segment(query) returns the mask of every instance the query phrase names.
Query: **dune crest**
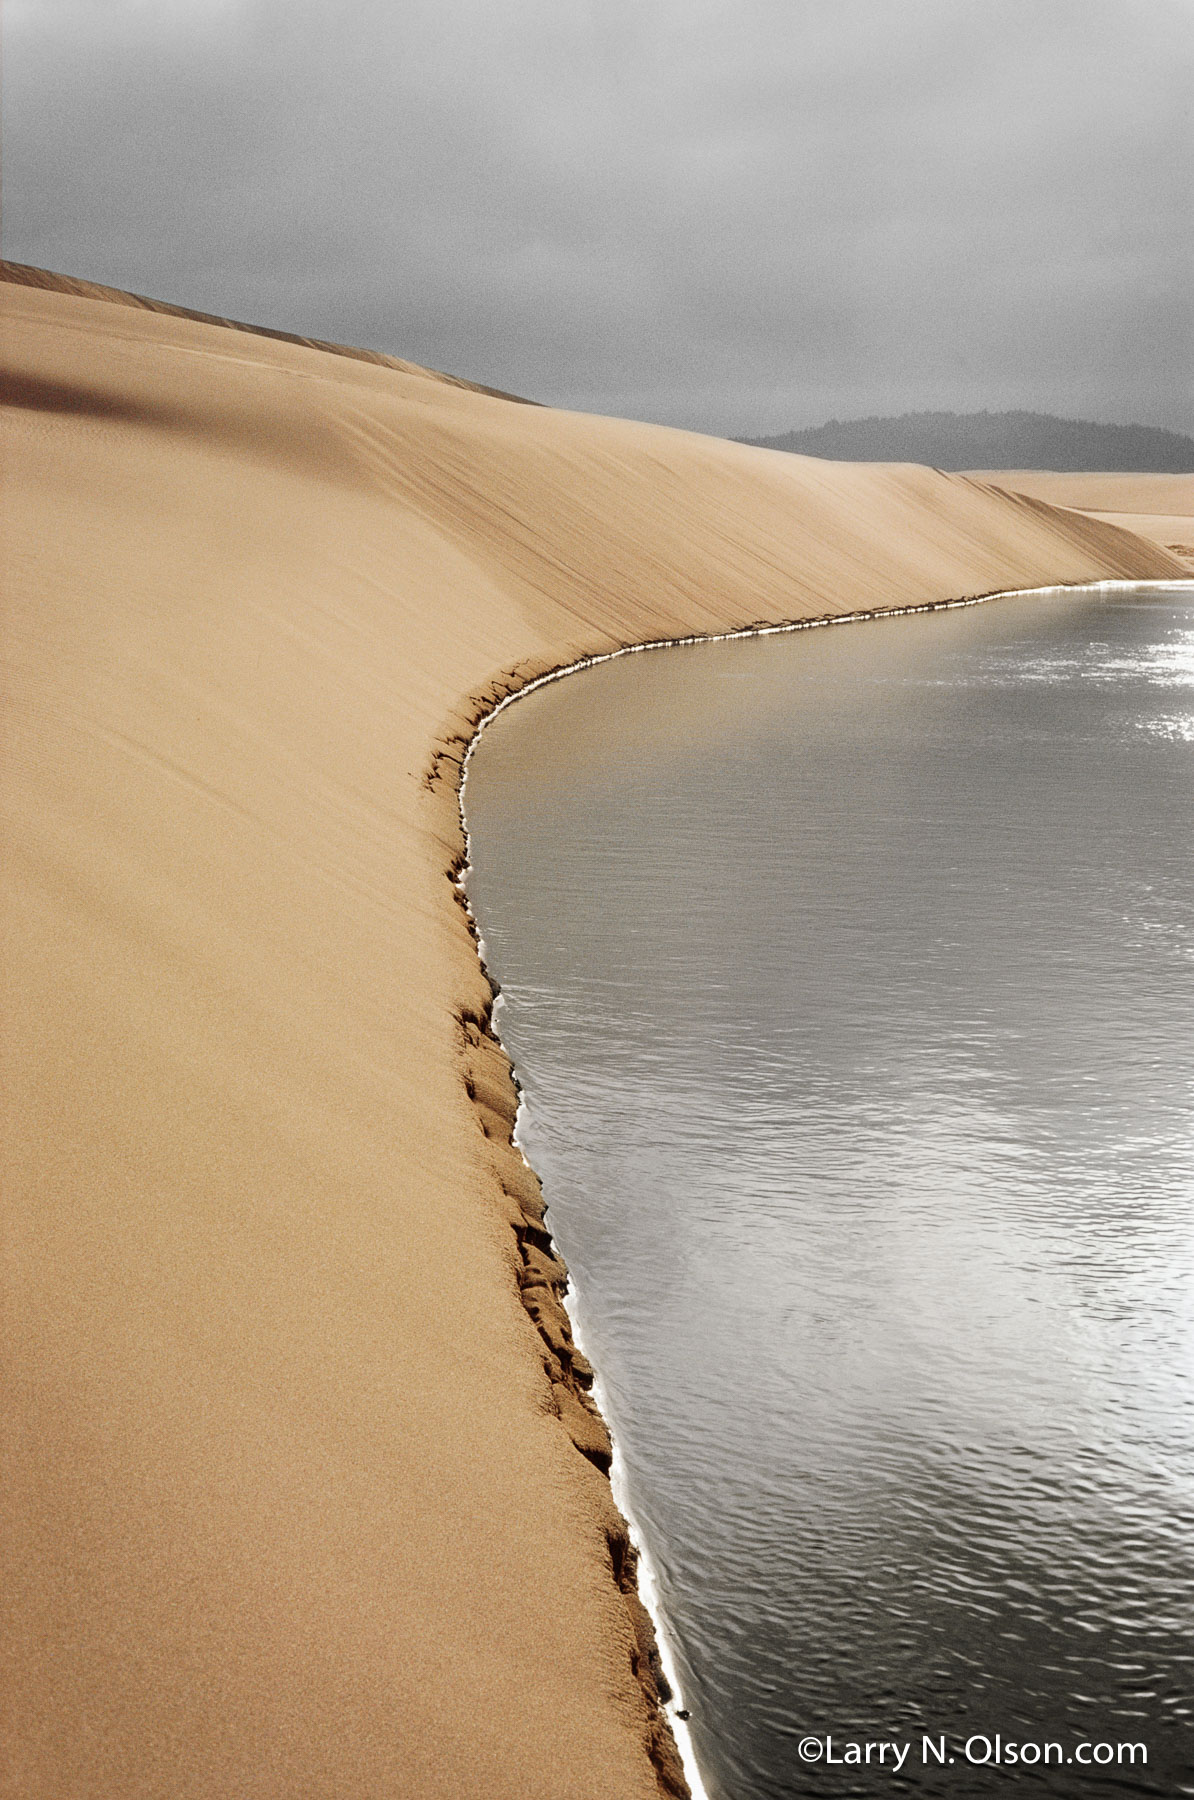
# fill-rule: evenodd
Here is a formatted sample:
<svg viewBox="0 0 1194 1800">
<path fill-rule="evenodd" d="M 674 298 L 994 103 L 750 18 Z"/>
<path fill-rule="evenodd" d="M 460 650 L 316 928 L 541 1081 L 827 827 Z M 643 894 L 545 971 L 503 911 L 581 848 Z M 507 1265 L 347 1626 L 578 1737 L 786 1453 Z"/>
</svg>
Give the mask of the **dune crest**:
<svg viewBox="0 0 1194 1800">
<path fill-rule="evenodd" d="M 536 673 L 632 642 L 1058 582 L 1182 575 L 1172 555 L 1099 520 L 925 468 L 831 465 L 667 430 L 522 405 L 384 358 L 352 356 L 137 304 L 59 277 L 3 281 L 7 736 L 4 770 L 8 1238 L 3 1289 L 9 1323 L 4 1409 L 8 1774 L 13 1796 L 321 1796 L 586 1800 L 681 1791 L 624 1538 L 603 1469 L 609 1449 L 569 1342 L 537 1185 L 508 1141 L 514 1088 L 488 1024 L 491 998 L 453 882 L 463 849 L 455 794 L 462 749 L 487 707 Z"/>
<path fill-rule="evenodd" d="M 1161 546 L 1183 563 L 1187 576 L 1194 573 L 1194 475 L 1105 472 L 1067 474 L 1050 471 L 1009 470 L 985 473 L 979 476 L 1012 491 L 1042 499 L 1055 506 L 1069 508 L 1120 527 Z"/>
</svg>

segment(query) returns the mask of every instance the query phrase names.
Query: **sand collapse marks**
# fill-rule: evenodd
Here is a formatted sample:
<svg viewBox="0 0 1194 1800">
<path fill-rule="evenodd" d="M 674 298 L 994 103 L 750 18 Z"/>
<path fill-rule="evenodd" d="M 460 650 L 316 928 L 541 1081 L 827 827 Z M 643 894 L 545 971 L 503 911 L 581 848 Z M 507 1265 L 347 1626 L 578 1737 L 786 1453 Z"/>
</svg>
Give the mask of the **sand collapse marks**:
<svg viewBox="0 0 1194 1800">
<path fill-rule="evenodd" d="M 663 1708 L 672 1699 L 652 1619 L 638 1591 L 638 1552 L 607 1484 L 614 1454 L 609 1431 L 591 1394 L 595 1371 L 575 1341 L 564 1300 L 570 1276 L 545 1223 L 546 1205 L 539 1180 L 513 1139 L 520 1094 L 512 1064 L 493 1027 L 493 1003 L 500 989 L 485 970 L 478 933 L 461 883 L 466 864 L 463 853 L 447 869 L 456 900 L 463 909 L 491 992 L 482 1008 L 462 1008 L 457 1015 L 463 1083 L 488 1146 L 518 1253 L 517 1274 L 519 1297 L 540 1338 L 551 1408 L 575 1447 L 605 1479 L 609 1495 L 605 1533 L 611 1577 L 626 1608 L 632 1632 L 631 1668 L 648 1704 L 648 1752 L 662 1793 L 680 1800 L 691 1795 L 681 1758 Z"/>
</svg>

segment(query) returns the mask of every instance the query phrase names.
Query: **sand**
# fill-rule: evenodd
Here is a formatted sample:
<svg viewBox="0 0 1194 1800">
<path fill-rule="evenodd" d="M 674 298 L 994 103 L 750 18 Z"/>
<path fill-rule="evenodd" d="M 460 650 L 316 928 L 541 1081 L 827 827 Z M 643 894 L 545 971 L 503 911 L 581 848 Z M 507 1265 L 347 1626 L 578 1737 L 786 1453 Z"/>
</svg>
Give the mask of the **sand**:
<svg viewBox="0 0 1194 1800">
<path fill-rule="evenodd" d="M 981 472 L 978 478 L 1118 526 L 1162 546 L 1182 562 L 1188 574 L 1194 573 L 1194 474 L 1062 473 L 1047 471 Z"/>
<path fill-rule="evenodd" d="M 525 406 L 421 373 L 79 292 L 0 284 L 4 320 L 6 753 L 3 767 L 6 1131 L 4 1498 L 7 1759 L 2 1792 L 28 1800 L 291 1796 L 613 1800 L 678 1787 L 608 1480 L 605 1430 L 584 1403 L 533 1180 L 508 1140 L 514 1089 L 487 1024 L 490 995 L 452 878 L 463 850 L 455 788 L 461 749 L 491 699 L 537 671 L 632 641 L 1062 581 L 1180 574 L 1172 557 L 1101 522 L 923 469 L 832 465 L 665 430 Z"/>
</svg>

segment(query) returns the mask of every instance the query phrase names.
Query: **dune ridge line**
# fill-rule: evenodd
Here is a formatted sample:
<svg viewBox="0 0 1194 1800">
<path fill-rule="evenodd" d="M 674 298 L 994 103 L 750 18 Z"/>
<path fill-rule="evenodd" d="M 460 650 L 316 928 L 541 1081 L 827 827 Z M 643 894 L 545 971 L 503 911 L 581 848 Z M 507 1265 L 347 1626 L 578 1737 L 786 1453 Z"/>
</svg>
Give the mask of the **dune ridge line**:
<svg viewBox="0 0 1194 1800">
<path fill-rule="evenodd" d="M 4 1050 L 13 1078 L 4 1166 L 11 1222 L 4 1291 L 12 1320 L 3 1421 L 12 1793 L 392 1795 L 561 1800 L 684 1792 L 626 1527 L 610 1495 L 608 1433 L 589 1405 L 536 1180 L 510 1137 L 518 1100 L 459 887 L 466 847 L 458 794 L 463 761 L 483 714 L 538 678 L 637 646 L 958 604 L 957 596 L 1096 581 L 1180 579 L 1176 558 L 1113 525 L 927 468 L 833 465 L 658 428 L 520 405 L 421 371 L 82 292 L 48 276 L 2 282 L 9 750 L 0 782 L 9 857 L 1 889 L 10 955 Z"/>
</svg>

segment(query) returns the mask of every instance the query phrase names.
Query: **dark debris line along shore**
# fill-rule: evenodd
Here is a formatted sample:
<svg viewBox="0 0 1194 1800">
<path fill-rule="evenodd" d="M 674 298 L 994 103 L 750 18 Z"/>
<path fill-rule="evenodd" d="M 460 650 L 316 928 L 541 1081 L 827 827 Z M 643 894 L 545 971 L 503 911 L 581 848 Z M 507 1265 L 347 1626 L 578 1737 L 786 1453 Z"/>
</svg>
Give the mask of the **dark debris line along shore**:
<svg viewBox="0 0 1194 1800">
<path fill-rule="evenodd" d="M 467 862 L 462 853 L 447 867 L 455 898 L 463 910 L 490 988 L 490 999 L 483 1011 L 461 1010 L 458 1019 L 463 1084 L 477 1115 L 480 1130 L 498 1153 L 500 1180 L 520 1260 L 517 1269 L 520 1300 L 539 1334 L 553 1409 L 575 1447 L 608 1481 L 614 1453 L 609 1431 L 591 1395 L 595 1371 L 575 1342 L 563 1298 L 570 1278 L 544 1220 L 546 1208 L 539 1180 L 512 1139 L 520 1094 L 512 1064 L 492 1025 L 493 1003 L 500 989 L 485 969 L 476 926 L 462 884 Z M 673 1800 L 690 1800 L 691 1792 L 664 1709 L 671 1698 L 652 1619 L 638 1592 L 638 1552 L 619 1513 L 617 1527 L 606 1530 L 611 1577 L 625 1605 L 632 1630 L 631 1670 L 647 1701 L 649 1718 L 647 1750 L 662 1794 Z"/>
</svg>

